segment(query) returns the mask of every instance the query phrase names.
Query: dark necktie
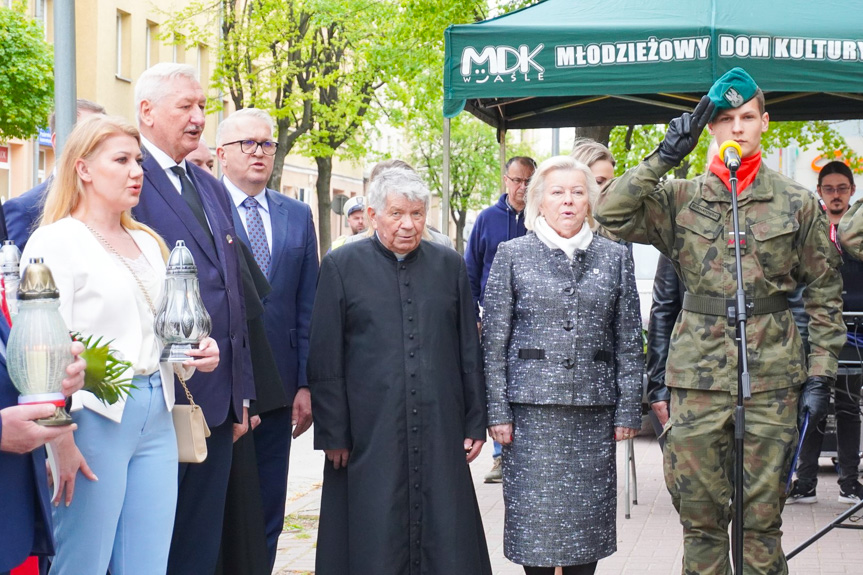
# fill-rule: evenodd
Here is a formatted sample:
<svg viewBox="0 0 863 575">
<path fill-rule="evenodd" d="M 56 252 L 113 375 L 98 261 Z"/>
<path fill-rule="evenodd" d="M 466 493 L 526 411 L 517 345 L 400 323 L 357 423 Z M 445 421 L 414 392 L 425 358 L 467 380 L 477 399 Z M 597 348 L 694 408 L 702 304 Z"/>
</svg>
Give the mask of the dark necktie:
<svg viewBox="0 0 863 575">
<path fill-rule="evenodd" d="M 271 258 L 266 234 L 261 215 L 258 210 L 259 204 L 255 198 L 251 197 L 247 197 L 242 203 L 246 210 L 246 227 L 254 258 L 263 274 L 267 277 Z"/>
<path fill-rule="evenodd" d="M 207 220 L 199 193 L 188 177 L 183 167 L 178 165 L 170 168 L 179 178 L 181 183 L 181 195 L 192 211 L 207 236 L 212 240 L 212 234 Z"/>
</svg>

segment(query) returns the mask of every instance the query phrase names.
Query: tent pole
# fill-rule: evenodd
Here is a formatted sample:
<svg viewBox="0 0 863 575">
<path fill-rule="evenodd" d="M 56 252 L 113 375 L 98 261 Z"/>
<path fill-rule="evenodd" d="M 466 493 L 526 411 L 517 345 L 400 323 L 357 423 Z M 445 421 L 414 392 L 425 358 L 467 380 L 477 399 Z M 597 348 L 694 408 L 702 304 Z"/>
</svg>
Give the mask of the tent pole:
<svg viewBox="0 0 863 575">
<path fill-rule="evenodd" d="M 450 141 L 451 137 L 450 130 L 450 118 L 444 118 L 443 129 L 443 170 L 441 212 L 441 221 L 440 223 L 441 231 L 445 236 L 449 236 L 449 215 L 450 193 Z"/>
<path fill-rule="evenodd" d="M 504 181 L 504 177 L 506 173 L 506 129 L 500 128 L 498 131 L 498 137 L 500 146 L 499 151 L 499 158 L 501 178 L 500 179 L 500 194 L 506 193 L 506 189 Z"/>
</svg>

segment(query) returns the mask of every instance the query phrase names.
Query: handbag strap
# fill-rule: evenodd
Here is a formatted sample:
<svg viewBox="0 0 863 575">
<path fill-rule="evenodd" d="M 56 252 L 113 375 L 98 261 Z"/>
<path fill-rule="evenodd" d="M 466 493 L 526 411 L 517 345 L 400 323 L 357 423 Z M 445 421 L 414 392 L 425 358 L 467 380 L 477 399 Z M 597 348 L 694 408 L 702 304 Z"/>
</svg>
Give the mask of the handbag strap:
<svg viewBox="0 0 863 575">
<path fill-rule="evenodd" d="M 85 226 L 99 242 L 125 266 L 134 278 L 142 293 L 149 307 L 152 314 L 155 319 L 156 311 L 150 295 L 146 289 L 141 279 L 128 262 L 102 235 L 86 223 L 82 221 Z M 190 405 L 195 406 L 196 404 L 183 376 L 175 372 L 175 373 L 183 388 Z"/>
</svg>

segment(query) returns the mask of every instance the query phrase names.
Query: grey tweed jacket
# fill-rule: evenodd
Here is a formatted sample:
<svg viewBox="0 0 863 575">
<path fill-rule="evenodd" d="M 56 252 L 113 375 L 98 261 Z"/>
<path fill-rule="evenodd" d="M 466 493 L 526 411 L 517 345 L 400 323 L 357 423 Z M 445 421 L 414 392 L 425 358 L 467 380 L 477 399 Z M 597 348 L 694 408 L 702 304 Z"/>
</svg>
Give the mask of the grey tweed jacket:
<svg viewBox="0 0 863 575">
<path fill-rule="evenodd" d="M 641 399 L 643 358 L 639 304 L 632 260 L 624 246 L 596 235 L 585 251 L 577 250 L 571 263 L 562 250 L 549 248 L 533 232 L 525 236 L 500 244 L 489 274 L 485 295 L 482 334 L 489 420 L 489 425 L 512 422 L 511 403 L 590 406 L 616 405 L 614 426 L 641 428 Z"/>
</svg>

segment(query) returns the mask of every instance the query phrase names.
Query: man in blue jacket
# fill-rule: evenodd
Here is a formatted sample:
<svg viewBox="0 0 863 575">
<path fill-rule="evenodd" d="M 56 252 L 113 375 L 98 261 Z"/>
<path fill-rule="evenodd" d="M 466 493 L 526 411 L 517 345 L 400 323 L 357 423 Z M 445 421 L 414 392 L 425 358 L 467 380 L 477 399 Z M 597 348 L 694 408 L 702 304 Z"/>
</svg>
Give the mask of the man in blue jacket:
<svg viewBox="0 0 863 575">
<path fill-rule="evenodd" d="M 37 227 L 41 216 L 48 188 L 54 177 L 54 171 L 45 180 L 30 190 L 16 197 L 10 199 L 3 205 L 6 233 L 3 234 L 5 239 L 13 240 L 18 248 L 23 251 L 32 231 Z M 93 114 L 106 114 L 105 108 L 99 104 L 79 97 L 76 104 L 77 113 L 76 120 L 80 121 L 81 119 Z M 49 119 L 49 126 L 51 134 L 51 144 L 54 149 L 56 140 L 55 125 L 55 116 L 53 111 Z"/>
<path fill-rule="evenodd" d="M 231 217 L 230 205 L 222 183 L 184 158 L 197 148 L 205 125 L 206 97 L 192 66 L 162 62 L 148 69 L 138 78 L 135 90 L 136 112 L 142 143 L 144 179 L 139 203 L 132 211 L 136 219 L 154 228 L 171 247 L 180 239 L 192 253 L 196 266 L 202 300 L 212 319 L 211 337 L 217 341 L 220 352 L 219 367 L 211 373 L 198 373 L 187 383 L 195 402 L 201 407 L 211 432 L 207 440 L 208 457 L 202 464 L 180 464 L 177 509 L 167 574 L 175 575 L 213 575 L 217 566 L 231 462 L 233 441 L 248 431 L 248 405 L 255 395 L 238 248 L 235 242 L 239 241 Z M 181 387 L 177 384 L 177 404 L 189 403 Z"/>
<path fill-rule="evenodd" d="M 310 395 L 306 375 L 306 366 L 309 348 L 309 331 L 318 273 L 317 243 L 311 210 L 307 205 L 266 187 L 274 168 L 274 160 L 278 143 L 273 139 L 274 121 L 267 112 L 256 108 L 248 108 L 233 113 L 220 124 L 217 136 L 217 155 L 224 174 L 223 182 L 230 200 L 234 226 L 240 238 L 250 249 L 258 265 L 272 287 L 272 291 L 263 300 L 265 326 L 289 405 L 260 414 L 260 423 L 253 430 L 271 570 L 276 558 L 278 538 L 283 529 L 291 439 L 305 432 L 312 423 Z"/>
<path fill-rule="evenodd" d="M 536 168 L 536 163 L 532 158 L 523 156 L 514 156 L 507 161 L 504 182 L 507 193 L 501 195 L 496 204 L 492 205 L 481 212 L 474 223 L 465 253 L 465 258 L 478 325 L 481 317 L 481 309 L 487 278 L 499 244 L 506 241 L 525 235 L 524 214 L 527 187 Z M 492 469 L 485 477 L 485 483 L 498 483 L 502 481 L 501 462 L 501 446 L 495 441 L 493 454 L 494 462 Z"/>
<path fill-rule="evenodd" d="M 33 420 L 50 416 L 56 408 L 51 404 L 17 405 L 18 394 L 7 373 L 6 350 L 9 328 L 4 317 L 0 313 L 0 511 L 0 575 L 5 575 L 32 555 L 48 556 L 54 553 L 49 499 L 44 450 L 37 448 L 60 435 L 74 431 L 77 426 L 45 427 L 36 424 Z M 66 369 L 68 377 L 63 381 L 63 393 L 68 396 L 83 387 L 85 361 L 75 356 L 73 361 Z M 83 346 L 76 342 L 70 347 L 70 355 L 83 353 Z"/>
</svg>

